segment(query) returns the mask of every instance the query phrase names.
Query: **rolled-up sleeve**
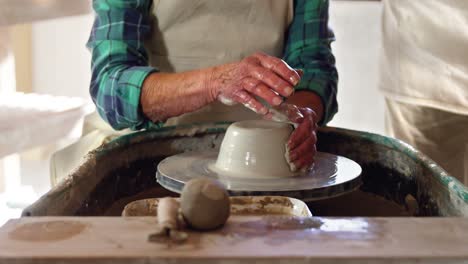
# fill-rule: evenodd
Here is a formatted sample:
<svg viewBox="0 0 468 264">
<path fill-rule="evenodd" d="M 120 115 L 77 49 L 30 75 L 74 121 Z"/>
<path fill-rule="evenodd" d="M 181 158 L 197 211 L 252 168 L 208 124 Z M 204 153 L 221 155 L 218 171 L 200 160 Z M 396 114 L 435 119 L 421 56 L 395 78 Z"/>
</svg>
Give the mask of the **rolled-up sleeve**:
<svg viewBox="0 0 468 264">
<path fill-rule="evenodd" d="M 305 72 L 300 82 L 296 87 L 296 91 L 301 90 L 306 90 L 314 92 L 321 97 L 324 107 L 324 116 L 320 124 L 325 125 L 331 120 L 338 110 L 338 106 L 336 98 L 337 92 L 338 74 L 335 65 L 335 59 L 332 53 L 331 46 L 331 42 L 335 40 L 333 32 L 328 27 L 328 17 L 329 0 L 296 0 L 294 3 L 294 18 L 288 30 L 287 42 L 285 48 L 284 59 L 291 67 L 301 69 Z"/>
<path fill-rule="evenodd" d="M 96 15 L 95 20 L 87 46 L 92 51 L 92 77 L 90 85 L 90 93 L 99 115 L 114 128 L 118 130 L 127 128 L 136 129 L 142 128 L 148 121 L 141 111 L 140 102 L 141 87 L 146 77 L 157 69 L 148 66 L 148 56 L 144 46 L 144 40 L 150 33 L 150 10 L 152 1 L 138 0 L 94 0 L 93 5 Z"/>
</svg>

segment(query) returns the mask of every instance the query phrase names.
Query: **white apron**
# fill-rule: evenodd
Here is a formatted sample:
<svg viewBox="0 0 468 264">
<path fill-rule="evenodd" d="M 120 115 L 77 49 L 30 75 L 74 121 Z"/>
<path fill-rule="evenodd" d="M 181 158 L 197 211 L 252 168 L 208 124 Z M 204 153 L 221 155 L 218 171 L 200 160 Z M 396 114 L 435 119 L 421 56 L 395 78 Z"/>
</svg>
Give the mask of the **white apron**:
<svg viewBox="0 0 468 264">
<path fill-rule="evenodd" d="M 468 0 L 384 0 L 383 27 L 383 50 L 381 61 L 380 88 L 388 99 L 404 103 L 428 107 L 459 114 L 468 115 Z"/>
<path fill-rule="evenodd" d="M 468 185 L 468 44 L 468 0 L 385 0 L 383 18 L 383 54 L 382 58 L 380 88 L 386 96 L 386 130 L 389 135 L 405 141 L 424 153 L 461 181 Z"/>
<path fill-rule="evenodd" d="M 293 5 L 292 0 L 190 0 L 154 0 L 152 10 L 152 37 L 145 43 L 150 59 L 150 64 L 162 72 L 179 72 L 218 65 L 237 61 L 257 51 L 261 51 L 273 56 L 282 57 L 286 31 L 293 18 Z M 114 131 L 99 118 L 95 115 L 90 117 L 84 132 L 89 133 L 76 143 L 54 154 L 51 161 L 51 177 L 53 185 L 65 177 L 80 164 L 85 154 L 99 146 L 106 140 L 130 131 Z M 216 102 L 195 112 L 169 119 L 165 125 L 174 125 L 200 122 L 221 121 L 234 121 L 258 118 L 256 114 L 240 105 L 229 107 Z"/>
</svg>

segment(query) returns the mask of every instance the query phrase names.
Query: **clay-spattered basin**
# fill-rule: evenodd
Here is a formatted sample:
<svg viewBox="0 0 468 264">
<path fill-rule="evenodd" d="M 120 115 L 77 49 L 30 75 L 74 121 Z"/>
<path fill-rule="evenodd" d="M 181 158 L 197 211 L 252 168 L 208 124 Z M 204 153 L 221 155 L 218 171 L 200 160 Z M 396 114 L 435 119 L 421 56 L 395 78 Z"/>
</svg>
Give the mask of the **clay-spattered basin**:
<svg viewBox="0 0 468 264">
<path fill-rule="evenodd" d="M 468 191 L 465 187 L 425 156 L 401 141 L 374 134 L 335 128 L 326 128 L 319 131 L 318 151 L 326 152 L 347 157 L 359 163 L 363 169 L 362 176 L 363 183 L 360 190 L 336 198 L 308 203 L 311 213 L 316 216 L 399 216 L 403 215 L 426 216 L 468 216 Z M 120 215 L 125 205 L 139 199 L 177 195 L 164 189 L 156 182 L 155 177 L 157 164 L 166 157 L 188 151 L 218 150 L 229 123 L 217 123 L 175 127 L 167 127 L 152 131 L 139 132 L 117 138 L 90 153 L 78 168 L 39 200 L 24 210 L 24 216 L 71 215 L 80 216 L 101 215 Z M 301 192 L 293 192 L 287 196 L 301 198 Z"/>
</svg>

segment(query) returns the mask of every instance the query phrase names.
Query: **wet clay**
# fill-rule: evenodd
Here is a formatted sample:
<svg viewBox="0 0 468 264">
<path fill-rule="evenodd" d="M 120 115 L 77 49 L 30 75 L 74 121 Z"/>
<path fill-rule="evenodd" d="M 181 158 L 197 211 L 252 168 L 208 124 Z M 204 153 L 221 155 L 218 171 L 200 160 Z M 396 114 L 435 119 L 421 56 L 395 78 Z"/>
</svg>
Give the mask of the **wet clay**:
<svg viewBox="0 0 468 264">
<path fill-rule="evenodd" d="M 266 215 L 261 219 L 265 222 L 262 224 L 263 228 L 270 230 L 301 230 L 314 228 L 318 228 L 324 223 L 320 219 L 316 218 L 306 217 L 288 216 L 284 216 Z M 243 226 L 247 226 L 252 227 L 252 223 L 256 222 L 246 222 L 240 225 Z"/>
<path fill-rule="evenodd" d="M 294 205 L 292 201 L 288 199 L 267 196 L 262 199 L 257 199 L 253 197 L 241 197 L 243 198 L 231 197 L 230 200 L 232 205 L 241 205 L 258 204 L 258 207 L 244 207 L 236 208 L 235 206 L 230 208 L 232 213 L 238 215 L 288 215 L 293 216 L 294 214 L 293 209 Z"/>
<path fill-rule="evenodd" d="M 230 203 L 229 196 L 225 188 L 219 183 L 213 180 L 203 178 L 199 178 L 187 182 L 182 191 L 180 199 L 180 206 L 182 214 L 185 220 L 190 227 L 201 230 L 209 230 L 217 228 L 224 225 L 230 214 Z"/>
<path fill-rule="evenodd" d="M 305 203 L 290 198 L 274 196 L 244 196 L 240 197 L 230 197 L 231 209 L 230 215 L 269 215 L 310 216 L 311 214 Z M 122 212 L 122 216 L 153 216 L 157 215 L 157 208 L 161 198 L 151 198 L 149 199 L 143 199 L 132 202 L 125 206 L 124 210 Z"/>
<path fill-rule="evenodd" d="M 307 205 L 314 216 L 385 216 L 389 217 L 394 216 L 415 216 L 417 211 L 417 201 L 409 198 L 405 200 L 406 204 L 402 205 L 374 194 L 365 192 L 359 190 L 345 195 L 320 201 L 308 202 Z M 266 197 L 266 199 L 256 201 L 261 207 L 244 209 L 232 207 L 234 211 L 230 212 L 239 215 L 265 215 L 265 211 L 269 214 L 275 215 L 279 214 L 288 215 L 292 214 L 292 207 L 294 206 L 289 199 L 278 199 Z M 154 191 L 148 190 L 137 195 L 115 202 L 113 206 L 107 211 L 108 215 L 120 215 L 126 203 L 143 198 L 160 196 L 160 193 Z M 232 205 L 247 205 L 253 203 L 252 199 L 231 197 L 231 201 Z M 145 210 L 139 209 L 139 212 L 145 212 L 144 215 L 147 215 L 146 211 L 155 213 L 156 203 L 145 204 Z M 269 205 L 278 205 L 273 208 L 278 211 L 272 211 Z"/>
<path fill-rule="evenodd" d="M 226 225 L 219 233 L 225 237 L 226 243 L 235 244 L 244 242 L 249 239 L 258 239 L 260 236 L 265 244 L 280 246 L 287 245 L 292 241 L 304 240 L 313 243 L 323 243 L 332 240 L 341 239 L 349 241 L 361 241 L 376 240 L 384 234 L 385 228 L 380 221 L 373 221 L 372 224 L 362 218 L 348 219 L 331 219 L 304 217 L 298 217 L 271 215 L 267 215 L 259 219 L 254 219 L 243 221 L 229 221 Z"/>
<path fill-rule="evenodd" d="M 261 205 L 261 209 L 265 211 L 266 206 L 274 204 L 279 205 L 283 207 L 292 208 L 294 205 L 292 201 L 288 199 L 284 199 L 283 197 L 278 197 L 266 196 L 262 199 L 258 199 L 257 197 L 253 196 L 249 197 L 231 197 L 231 200 L 232 204 L 245 205 L 254 203 L 254 200 Z"/>
<path fill-rule="evenodd" d="M 413 216 L 414 212 L 411 212 L 405 205 L 401 205 L 393 201 L 385 199 L 385 198 L 374 194 L 358 190 L 347 194 L 337 197 L 319 201 L 310 202 L 306 203 L 314 216 L 347 216 L 351 217 L 356 216 L 370 217 L 381 216 L 385 216 L 389 217 L 394 216 Z"/>
<path fill-rule="evenodd" d="M 9 233 L 9 238 L 16 240 L 28 241 L 32 242 L 49 241 L 63 240 L 68 239 L 81 233 L 87 226 L 86 224 L 76 221 L 49 221 L 45 222 L 40 222 L 24 224 L 16 228 Z"/>
</svg>

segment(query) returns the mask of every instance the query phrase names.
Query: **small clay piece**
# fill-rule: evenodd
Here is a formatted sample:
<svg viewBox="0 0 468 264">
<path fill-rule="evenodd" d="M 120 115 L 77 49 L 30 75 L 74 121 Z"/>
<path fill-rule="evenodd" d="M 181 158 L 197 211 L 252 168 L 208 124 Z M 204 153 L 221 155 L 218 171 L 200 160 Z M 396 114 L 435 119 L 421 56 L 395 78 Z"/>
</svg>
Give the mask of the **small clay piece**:
<svg viewBox="0 0 468 264">
<path fill-rule="evenodd" d="M 181 211 L 185 221 L 192 228 L 200 230 L 210 230 L 218 228 L 225 224 L 230 214 L 230 202 L 228 193 L 222 184 L 214 180 L 203 178 L 197 178 L 186 183 L 181 194 Z"/>
</svg>

